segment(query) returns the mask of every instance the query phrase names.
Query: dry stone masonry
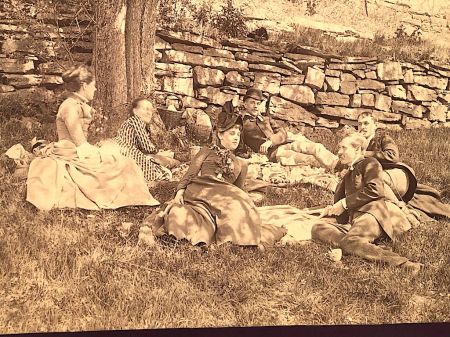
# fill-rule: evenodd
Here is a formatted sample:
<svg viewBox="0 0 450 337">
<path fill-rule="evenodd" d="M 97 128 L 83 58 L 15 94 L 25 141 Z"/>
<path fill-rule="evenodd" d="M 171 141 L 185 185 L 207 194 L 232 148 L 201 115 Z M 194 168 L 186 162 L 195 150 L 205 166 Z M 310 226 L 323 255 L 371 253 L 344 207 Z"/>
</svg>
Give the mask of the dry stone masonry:
<svg viewBox="0 0 450 337">
<path fill-rule="evenodd" d="M 250 86 L 260 88 L 266 95 L 270 111 L 281 123 L 334 129 L 344 125 L 355 125 L 359 114 L 369 111 L 379 119 L 383 128 L 395 130 L 439 126 L 450 126 L 449 104 L 450 100 L 450 66 L 431 61 L 420 64 L 397 62 L 381 62 L 374 58 L 329 56 L 311 48 L 298 47 L 299 53 L 281 53 L 266 46 L 245 40 L 232 39 L 220 42 L 207 37 L 184 32 L 158 31 L 155 46 L 155 72 L 158 87 L 156 93 L 158 105 L 167 107 L 170 100 L 177 99 L 192 113 L 199 109 L 209 115 L 213 121 L 226 101 L 233 99 L 236 105 Z M 40 40 L 33 37 L 19 23 L 4 16 L 0 18 L 0 101 L 13 101 L 31 97 L 39 102 L 42 109 L 54 102 L 62 84 L 61 74 L 64 68 L 74 62 L 90 62 L 92 57 L 91 28 L 86 26 L 81 40 L 77 32 L 81 27 L 64 26 L 63 17 L 59 23 L 60 34 L 74 35 L 75 45 L 70 56 L 55 50 L 54 40 L 42 32 Z"/>
<path fill-rule="evenodd" d="M 192 38 L 193 34 L 158 32 L 158 42 L 155 48 L 160 53 L 156 60 L 158 69 L 168 62 L 192 67 L 192 82 L 180 79 L 176 73 L 172 73 L 171 80 L 180 84 L 169 91 L 166 85 L 168 74 L 157 74 L 159 89 L 157 93 L 160 104 L 164 104 L 167 96 L 175 93 L 180 95 L 187 108 L 202 108 L 214 118 L 220 109 L 222 104 L 228 100 L 238 101 L 249 87 L 258 87 L 268 96 L 270 111 L 275 117 L 289 124 L 298 124 L 331 128 L 337 128 L 341 125 L 355 124 L 359 114 L 370 110 L 380 121 L 383 128 L 393 129 L 412 128 L 449 125 L 449 90 L 450 66 L 431 62 L 418 65 L 396 62 L 379 62 L 373 58 L 335 58 L 313 52 L 306 48 L 300 53 L 279 53 L 265 46 L 247 41 L 233 40 L 223 41 L 221 46 L 209 39 Z M 203 102 L 203 107 L 199 107 L 199 102 Z"/>
<path fill-rule="evenodd" d="M 266 46 L 248 41 L 232 39 L 224 41 L 219 45 L 217 41 L 187 33 L 159 32 L 155 48 L 158 52 L 156 59 L 156 68 L 161 69 L 169 64 L 179 66 L 188 66 L 192 72 L 191 80 L 176 73 L 157 73 L 159 89 L 157 93 L 159 103 L 164 105 L 168 96 L 178 93 L 186 108 L 203 109 L 214 119 L 224 102 L 232 99 L 236 104 L 250 86 L 260 88 L 266 95 L 271 113 L 278 119 L 288 124 L 297 124 L 316 127 L 337 128 L 341 125 L 355 125 L 358 115 L 368 110 L 379 119 L 382 127 L 395 130 L 435 126 L 449 126 L 450 66 L 433 62 L 418 64 L 395 62 L 381 62 L 374 58 L 328 56 L 310 48 L 298 48 L 302 53 L 281 53 Z M 166 86 L 167 82 L 178 84 L 171 87 Z"/>
</svg>

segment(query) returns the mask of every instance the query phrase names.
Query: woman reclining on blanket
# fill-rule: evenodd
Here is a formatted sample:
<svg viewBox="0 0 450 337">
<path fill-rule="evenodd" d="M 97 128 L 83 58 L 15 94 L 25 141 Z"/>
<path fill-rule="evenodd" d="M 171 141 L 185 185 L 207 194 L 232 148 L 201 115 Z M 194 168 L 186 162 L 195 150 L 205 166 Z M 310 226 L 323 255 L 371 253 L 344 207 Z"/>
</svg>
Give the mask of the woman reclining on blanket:
<svg viewBox="0 0 450 337">
<path fill-rule="evenodd" d="M 151 141 L 150 134 L 147 126 L 156 110 L 153 104 L 146 98 L 137 98 L 132 103 L 130 111 L 130 116 L 119 128 L 117 136 L 112 140 L 119 145 L 121 155 L 134 159 L 141 168 L 147 182 L 162 180 L 169 180 L 172 176 L 170 169 L 180 165 L 179 161 L 162 155 Z"/>
<path fill-rule="evenodd" d="M 147 205 L 151 207 L 160 203 L 152 197 L 148 190 L 147 185 L 141 170 L 134 161 L 119 154 L 110 152 L 87 143 L 88 128 L 92 119 L 93 110 L 88 103 L 93 99 L 96 89 L 94 75 L 87 66 L 78 66 L 70 69 L 63 73 L 63 79 L 71 93 L 60 105 L 56 118 L 56 126 L 58 137 L 58 142 L 52 143 L 42 149 L 40 155 L 31 162 L 28 175 L 27 186 L 27 200 L 38 208 L 44 210 L 55 208 L 81 208 L 93 210 L 97 210 L 102 208 L 111 209 L 132 205 Z"/>
<path fill-rule="evenodd" d="M 244 161 L 235 156 L 234 152 L 239 144 L 242 127 L 242 118 L 234 114 L 221 113 L 218 118 L 217 133 L 217 145 L 202 148 L 192 161 L 188 171 L 178 185 L 176 194 L 173 200 L 169 201 L 165 210 L 158 213 L 154 221 L 153 228 L 157 236 L 168 234 L 172 235 L 177 239 L 186 239 L 193 244 L 205 244 L 230 242 L 234 244 L 245 246 L 257 246 L 262 248 L 262 244 L 271 244 L 278 240 L 286 233 L 286 229 L 261 224 L 261 219 L 254 203 L 247 193 L 242 189 L 247 171 L 247 167 Z"/>
</svg>

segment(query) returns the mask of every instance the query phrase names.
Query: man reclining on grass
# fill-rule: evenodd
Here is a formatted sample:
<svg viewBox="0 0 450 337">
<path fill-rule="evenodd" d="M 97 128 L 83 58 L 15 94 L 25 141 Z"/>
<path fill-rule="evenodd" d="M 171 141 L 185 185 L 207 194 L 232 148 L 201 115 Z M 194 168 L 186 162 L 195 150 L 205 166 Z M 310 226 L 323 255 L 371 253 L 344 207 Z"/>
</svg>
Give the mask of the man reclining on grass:
<svg viewBox="0 0 450 337">
<path fill-rule="evenodd" d="M 268 113 L 261 115 L 259 108 L 264 98 L 261 90 L 253 88 L 249 88 L 244 97 L 243 106 L 233 108 L 232 101 L 229 101 L 224 104 L 224 111 L 228 114 L 232 114 L 236 113 L 241 114 L 243 121 L 243 126 L 241 142 L 236 152 L 238 156 L 244 157 L 248 157 L 248 148 L 257 153 L 266 154 L 270 161 L 275 162 L 280 162 L 284 159 L 294 160 L 295 164 L 310 163 L 315 158 L 323 167 L 331 167 L 336 157 L 320 143 L 315 143 L 300 135 L 296 140 L 289 139 L 288 135 L 285 129 L 277 126 Z"/>
<path fill-rule="evenodd" d="M 450 218 L 450 205 L 442 203 L 439 191 L 429 186 L 418 183 L 413 169 L 405 164 L 400 162 L 398 146 L 392 138 L 386 134 L 377 130 L 377 119 L 368 112 L 361 114 L 358 118 L 358 131 L 369 141 L 364 157 L 374 157 L 379 160 L 384 170 L 383 177 L 384 182 L 390 187 L 389 193 L 401 201 L 416 209 L 420 210 L 433 217 L 445 217 Z"/>
<path fill-rule="evenodd" d="M 399 266 L 415 274 L 420 270 L 421 264 L 412 262 L 392 251 L 377 246 L 374 242 L 379 240 L 388 239 L 394 239 L 411 228 L 410 224 L 404 213 L 393 203 L 386 199 L 385 195 L 381 164 L 373 157 L 363 158 L 367 140 L 361 134 L 355 133 L 344 138 L 339 145 L 338 157 L 341 165 L 347 166 L 348 170 L 336 189 L 333 206 L 326 207 L 323 215 L 336 217 L 336 222 L 317 224 L 312 227 L 312 238 L 343 250 L 344 253 L 359 256 L 370 261 L 379 261 L 394 266 Z"/>
<path fill-rule="evenodd" d="M 413 218 L 409 216 L 409 212 L 406 207 L 406 203 L 413 208 L 425 212 L 428 216 L 437 217 L 446 217 L 450 218 L 450 206 L 442 203 L 440 193 L 435 189 L 429 186 L 422 184 L 418 184 L 414 170 L 404 163 L 400 162 L 398 146 L 390 136 L 378 129 L 376 118 L 369 112 L 364 112 L 358 116 L 358 132 L 366 138 L 368 145 L 364 155 L 365 158 L 374 157 L 379 161 L 383 169 L 383 180 L 385 184 L 385 197 L 400 206 L 408 216 L 411 221 Z M 338 162 L 338 157 L 330 152 L 327 155 L 330 165 L 323 165 L 331 170 L 339 170 L 336 166 Z"/>
</svg>

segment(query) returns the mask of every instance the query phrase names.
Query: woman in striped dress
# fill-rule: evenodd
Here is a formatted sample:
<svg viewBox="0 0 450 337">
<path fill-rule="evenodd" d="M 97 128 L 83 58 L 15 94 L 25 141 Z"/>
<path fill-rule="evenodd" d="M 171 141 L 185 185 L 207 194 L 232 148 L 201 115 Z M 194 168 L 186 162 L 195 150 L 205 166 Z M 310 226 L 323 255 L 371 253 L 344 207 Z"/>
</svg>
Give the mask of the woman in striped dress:
<svg viewBox="0 0 450 337">
<path fill-rule="evenodd" d="M 158 150 L 152 142 L 150 138 L 150 134 L 146 126 L 151 120 L 152 116 L 155 111 L 154 105 L 147 98 L 138 98 L 133 101 L 131 107 L 130 116 L 120 127 L 114 141 L 119 145 L 121 154 L 134 160 L 141 168 L 147 182 L 165 180 L 171 179 L 172 175 L 171 171 L 166 167 L 173 167 L 177 165 L 178 161 L 174 159 L 163 157 L 157 154 Z"/>
<path fill-rule="evenodd" d="M 78 65 L 70 68 L 61 75 L 69 92 L 67 98 L 61 103 L 56 116 L 56 128 L 58 140 L 40 148 L 30 165 L 27 182 L 27 200 L 39 209 L 44 210 L 68 208 L 79 208 L 91 210 L 108 209 L 115 209 L 127 206 L 136 205 L 154 206 L 159 204 L 149 192 L 144 176 L 136 163 L 131 159 L 92 145 L 87 141 L 89 127 L 93 118 L 93 110 L 90 104 L 94 97 L 96 90 L 96 83 L 94 75 L 91 69 L 84 65 Z"/>
</svg>

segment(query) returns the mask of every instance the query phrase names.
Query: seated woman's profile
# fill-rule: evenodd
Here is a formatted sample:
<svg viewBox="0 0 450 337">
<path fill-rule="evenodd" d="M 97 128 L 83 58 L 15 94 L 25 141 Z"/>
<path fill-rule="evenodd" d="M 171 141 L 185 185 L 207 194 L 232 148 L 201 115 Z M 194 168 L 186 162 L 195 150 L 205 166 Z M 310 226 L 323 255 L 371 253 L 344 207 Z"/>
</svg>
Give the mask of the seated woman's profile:
<svg viewBox="0 0 450 337">
<path fill-rule="evenodd" d="M 134 161 L 119 154 L 110 153 L 88 143 L 87 138 L 89 126 L 92 120 L 92 114 L 93 110 L 88 103 L 93 99 L 96 91 L 96 83 L 92 71 L 85 65 L 73 67 L 63 73 L 63 79 L 70 93 L 60 106 L 56 118 L 56 128 L 58 136 L 58 141 L 50 144 L 43 149 L 38 157 L 31 162 L 28 174 L 27 185 L 27 200 L 38 208 L 44 210 L 55 208 L 81 208 L 93 210 L 102 209 L 112 209 L 132 205 L 145 205 L 152 206 L 160 204 L 150 194 L 142 172 Z"/>
</svg>

